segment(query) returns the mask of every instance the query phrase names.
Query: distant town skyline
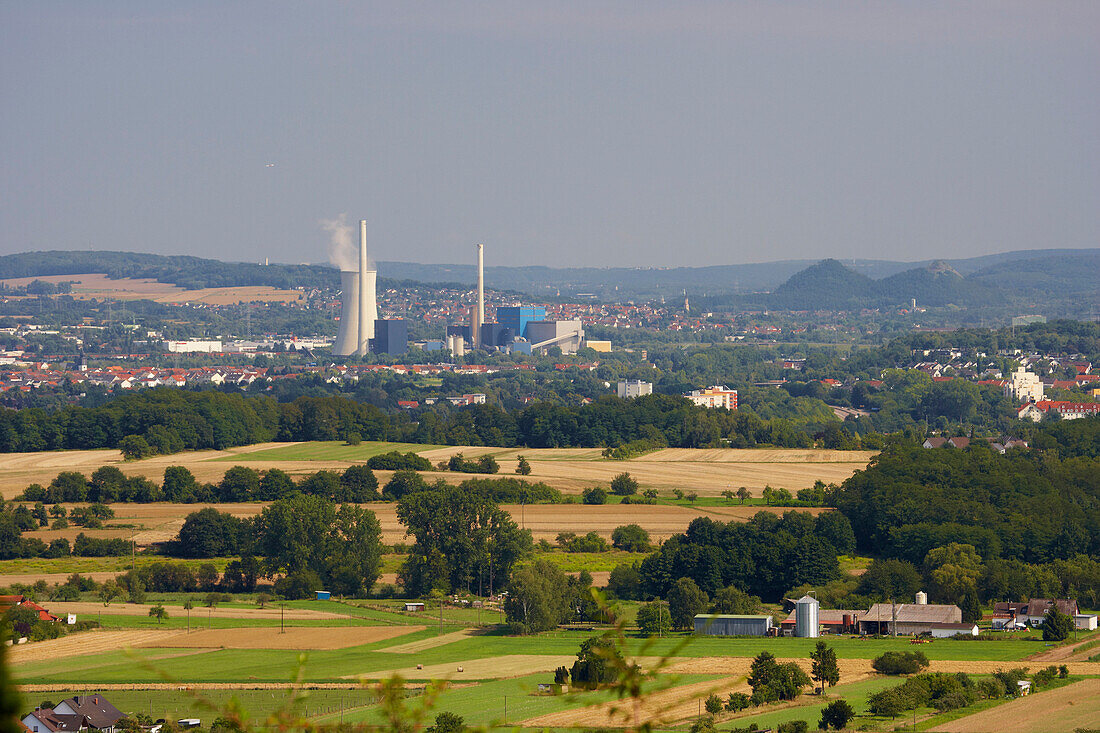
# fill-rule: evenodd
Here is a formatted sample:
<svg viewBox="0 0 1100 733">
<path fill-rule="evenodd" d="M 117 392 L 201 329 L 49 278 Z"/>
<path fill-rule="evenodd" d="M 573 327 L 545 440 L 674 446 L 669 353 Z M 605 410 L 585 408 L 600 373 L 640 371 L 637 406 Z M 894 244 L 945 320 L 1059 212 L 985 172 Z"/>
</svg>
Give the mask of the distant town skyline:
<svg viewBox="0 0 1100 733">
<path fill-rule="evenodd" d="M 372 257 L 379 261 L 471 264 L 476 241 L 487 244 L 487 266 L 694 266 L 827 258 L 914 261 L 963 258 L 1013 250 L 1096 247 L 1100 241 L 1100 4 L 1092 2 L 731 3 L 691 0 L 684 2 L 400 3 L 9 3 L 0 12 L 0 254 L 36 250 L 122 250 L 203 256 L 235 261 L 325 262 L 333 219 L 368 219 Z"/>
</svg>

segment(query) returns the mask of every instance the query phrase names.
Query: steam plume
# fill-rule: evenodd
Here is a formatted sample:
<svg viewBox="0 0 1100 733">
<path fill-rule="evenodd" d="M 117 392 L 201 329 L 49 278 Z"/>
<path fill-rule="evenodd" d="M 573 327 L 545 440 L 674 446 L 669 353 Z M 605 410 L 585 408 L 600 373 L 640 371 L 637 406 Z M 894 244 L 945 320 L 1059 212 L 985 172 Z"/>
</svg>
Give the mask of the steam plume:
<svg viewBox="0 0 1100 733">
<path fill-rule="evenodd" d="M 337 218 L 320 221 L 321 227 L 331 235 L 328 246 L 328 261 L 342 271 L 358 271 L 358 248 L 354 238 L 355 232 L 353 227 L 346 222 L 347 213 L 341 213 Z"/>
</svg>

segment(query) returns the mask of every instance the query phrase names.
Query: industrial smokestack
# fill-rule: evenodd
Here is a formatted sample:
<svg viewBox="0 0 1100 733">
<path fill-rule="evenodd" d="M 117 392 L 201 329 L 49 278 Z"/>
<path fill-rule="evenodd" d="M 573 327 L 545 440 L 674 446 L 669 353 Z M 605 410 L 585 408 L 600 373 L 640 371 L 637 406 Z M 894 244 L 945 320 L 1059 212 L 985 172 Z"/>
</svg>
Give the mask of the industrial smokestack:
<svg viewBox="0 0 1100 733">
<path fill-rule="evenodd" d="M 359 344 L 359 273 L 355 271 L 342 271 L 341 276 L 342 299 L 341 308 L 341 317 L 338 335 L 333 351 L 334 354 L 344 356 L 355 354 Z"/>
<path fill-rule="evenodd" d="M 477 247 L 477 301 L 476 322 L 477 326 L 475 334 L 471 334 L 473 338 L 475 347 L 480 345 L 480 336 L 482 327 L 485 322 L 484 295 L 484 245 L 480 243 L 476 245 Z"/>
<path fill-rule="evenodd" d="M 373 335 L 373 321 L 370 317 L 369 311 L 370 307 L 370 300 L 369 291 L 373 296 L 373 288 L 367 280 L 367 272 L 368 264 L 366 238 L 366 220 L 360 220 L 359 277 L 359 285 L 358 300 L 359 306 L 357 344 L 357 354 L 363 356 L 367 354 L 369 349 L 369 340 Z M 369 324 L 370 333 L 365 332 Z"/>
<path fill-rule="evenodd" d="M 360 320 L 360 330 L 361 338 L 368 342 L 375 337 L 375 323 L 378 318 L 376 294 L 376 288 L 377 270 L 367 270 L 364 278 L 360 284 L 361 289 L 365 291 L 365 297 L 367 304 L 367 321 Z"/>
</svg>

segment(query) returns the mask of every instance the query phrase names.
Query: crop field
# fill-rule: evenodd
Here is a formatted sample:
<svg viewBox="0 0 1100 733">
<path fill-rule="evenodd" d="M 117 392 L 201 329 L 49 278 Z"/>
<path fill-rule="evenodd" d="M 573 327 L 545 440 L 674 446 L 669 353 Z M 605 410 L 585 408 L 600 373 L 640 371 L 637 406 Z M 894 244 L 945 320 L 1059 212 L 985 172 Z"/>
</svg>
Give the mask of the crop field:
<svg viewBox="0 0 1100 733">
<path fill-rule="evenodd" d="M 206 630 L 157 638 L 137 645 L 145 647 L 249 649 L 326 650 L 347 648 L 390 639 L 423 630 L 424 626 L 347 626 L 343 627 L 320 627 L 292 628 L 290 632 L 278 627 L 258 627 Z"/>
<path fill-rule="evenodd" d="M 79 300 L 103 299 L 126 300 L 149 300 L 161 303 L 205 303 L 209 305 L 229 305 L 245 302 L 291 302 L 301 300 L 301 291 L 277 289 L 269 286 L 245 286 L 188 290 L 169 283 L 163 283 L 147 278 L 125 278 L 115 279 L 101 273 L 88 273 L 84 274 L 58 275 L 8 279 L 1 281 L 9 287 L 23 287 L 36 280 L 55 283 L 72 282 L 72 298 Z"/>
<path fill-rule="evenodd" d="M 374 456 L 393 451 L 424 453 L 442 446 L 406 443 L 386 442 L 364 442 L 357 446 L 351 446 L 341 441 L 329 442 L 291 443 L 249 452 L 223 456 L 213 460 L 246 462 L 261 461 L 335 461 L 351 463 L 363 462 Z"/>
<path fill-rule="evenodd" d="M 950 722 L 936 726 L 932 730 L 945 733 L 991 733 L 1005 731 L 1016 733 L 1047 733 L 1051 731 L 1071 731 L 1077 728 L 1095 729 L 1100 723 L 1100 679 L 1092 678 L 1052 690 L 1038 692 Z"/>
<path fill-rule="evenodd" d="M 459 713 L 471 724 L 508 722 L 525 726 L 596 726 L 610 723 L 608 692 L 555 696 L 536 695 L 536 683 L 549 681 L 553 668 L 570 665 L 582 641 L 594 634 L 587 630 L 559 630 L 531 636 L 506 636 L 499 629 L 456 626 L 454 620 L 470 621 L 477 617 L 474 609 L 445 609 L 447 620 L 440 630 L 432 612 L 406 614 L 394 602 L 299 601 L 282 608 L 257 609 L 241 603 L 191 611 L 196 628 L 208 613 L 222 626 L 191 630 L 159 627 L 143 605 L 117 604 L 101 620 L 117 620 L 133 626 L 80 633 L 54 641 L 31 644 L 12 649 L 12 674 L 23 684 L 75 689 L 149 686 L 162 689 L 129 690 L 137 704 L 175 710 L 192 708 L 186 694 L 171 702 L 164 679 L 176 680 L 175 686 L 206 690 L 215 687 L 273 687 L 240 691 L 238 695 L 255 717 L 270 710 L 298 669 L 302 653 L 307 653 L 302 671 L 305 684 L 349 687 L 397 674 L 414 681 L 444 678 L 453 686 L 441 696 L 437 709 Z M 747 690 L 746 676 L 753 656 L 766 648 L 781 661 L 792 660 L 809 669 L 808 655 L 816 639 L 691 637 L 676 634 L 659 640 L 628 639 L 627 650 L 646 668 L 661 655 L 676 654 L 659 677 L 670 689 L 656 693 L 643 712 L 647 719 L 680 728 L 698 713 L 701 695 Z M 986 674 L 1007 666 L 1040 666 L 1026 658 L 1049 649 L 1041 642 L 1009 637 L 983 643 L 939 640 L 920 648 L 932 660 L 931 671 Z M 901 681 L 874 675 L 869 660 L 887 650 L 911 650 L 908 639 L 864 639 L 828 636 L 823 638 L 838 653 L 842 685 L 831 691 L 831 699 L 842 693 L 860 711 L 868 694 Z M 309 715 L 319 720 L 352 722 L 376 715 L 369 689 L 318 690 Z M 771 724 L 798 718 L 815 723 L 823 701 L 809 694 L 795 702 L 724 718 L 720 722 Z M 1100 675 L 1100 663 L 1069 663 L 1073 675 Z M 178 597 L 166 605 L 175 624 L 182 620 Z M 1075 705 L 1094 691 L 1069 685 L 1079 692 Z M 230 691 L 217 689 L 217 700 L 226 701 Z M 1067 723 L 1088 718 L 1074 711 Z M 74 606 L 89 613 L 97 603 Z M 979 732 L 986 728 L 943 728 Z M 285 619 L 285 631 L 278 622 L 280 611 Z M 481 612 L 495 622 L 496 614 Z"/>
<path fill-rule="evenodd" d="M 146 713 L 155 719 L 177 720 L 183 718 L 198 717 L 206 728 L 232 700 L 248 713 L 249 720 L 261 723 L 275 711 L 286 708 L 305 717 L 314 717 L 335 711 L 354 710 L 377 703 L 378 695 L 373 689 L 315 689 L 303 690 L 304 699 L 290 706 L 288 691 L 279 689 L 221 689 L 181 690 L 174 688 L 170 690 L 158 689 L 134 690 L 123 689 L 108 691 L 108 699 L 126 714 Z M 84 688 L 65 690 L 55 690 L 24 694 L 24 702 L 36 704 L 42 700 L 55 701 L 62 698 L 87 693 Z M 338 713 L 334 722 L 339 720 Z"/>
<path fill-rule="evenodd" d="M 47 484 L 61 470 L 76 470 L 89 474 L 102 465 L 116 465 L 128 473 L 160 480 L 167 465 L 184 465 L 201 481 L 217 481 L 233 463 L 247 464 L 259 470 L 276 467 L 298 476 L 322 469 L 338 470 L 381 453 L 396 450 L 417 452 L 435 463 L 461 452 L 470 458 L 489 453 L 499 461 L 502 475 L 513 475 L 520 455 L 526 456 L 533 470 L 527 480 L 542 481 L 567 493 L 576 493 L 595 484 L 607 485 L 616 474 L 629 471 L 643 487 L 670 494 L 674 489 L 697 493 L 701 497 L 717 497 L 724 491 L 745 486 L 758 496 L 766 484 L 795 492 L 820 480 L 830 483 L 840 482 L 868 464 L 873 452 L 784 449 L 666 449 L 625 461 L 603 460 L 600 449 L 516 449 L 367 442 L 351 447 L 339 441 L 302 443 L 269 443 L 223 450 L 193 451 L 125 463 L 117 450 L 59 451 L 0 455 L 0 477 L 6 498 L 11 498 L 32 482 Z M 432 476 L 458 483 L 470 476 L 443 472 Z M 380 481 L 388 479 L 390 472 L 379 472 Z"/>
</svg>

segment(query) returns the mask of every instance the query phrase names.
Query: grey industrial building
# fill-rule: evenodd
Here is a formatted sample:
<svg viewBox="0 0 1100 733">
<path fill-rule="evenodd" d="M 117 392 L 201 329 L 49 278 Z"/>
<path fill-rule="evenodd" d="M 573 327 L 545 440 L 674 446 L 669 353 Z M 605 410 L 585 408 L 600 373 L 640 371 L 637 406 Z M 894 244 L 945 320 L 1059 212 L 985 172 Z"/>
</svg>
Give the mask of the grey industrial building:
<svg viewBox="0 0 1100 733">
<path fill-rule="evenodd" d="M 407 352 L 408 344 L 408 334 L 406 321 L 402 319 L 379 319 L 374 322 L 374 336 L 369 344 L 371 353 L 402 354 Z"/>
<path fill-rule="evenodd" d="M 767 636 L 773 627 L 773 617 L 769 615 L 698 614 L 694 618 L 694 630 L 696 634 L 727 636 Z"/>
</svg>

